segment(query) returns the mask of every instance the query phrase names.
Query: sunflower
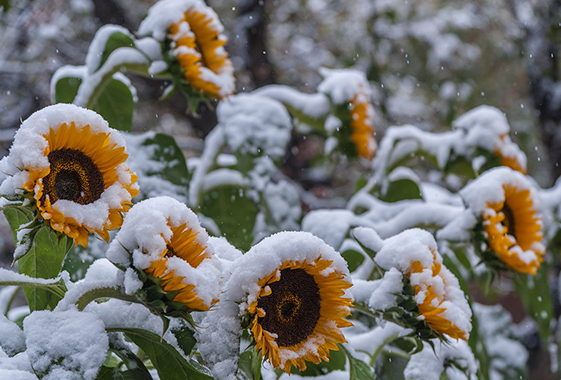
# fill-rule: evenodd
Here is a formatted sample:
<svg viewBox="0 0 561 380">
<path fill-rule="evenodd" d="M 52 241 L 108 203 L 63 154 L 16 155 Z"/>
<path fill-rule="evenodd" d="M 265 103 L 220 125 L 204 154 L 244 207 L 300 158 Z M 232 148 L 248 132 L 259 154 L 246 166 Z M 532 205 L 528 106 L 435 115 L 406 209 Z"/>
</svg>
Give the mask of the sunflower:
<svg viewBox="0 0 561 380">
<path fill-rule="evenodd" d="M 173 60 L 177 62 L 186 81 L 199 91 L 221 98 L 233 93 L 235 89 L 232 64 L 224 47 L 227 42 L 227 38 L 223 33 L 223 27 L 216 13 L 201 0 L 162 0 L 151 7 L 145 20 L 140 24 L 139 35 L 150 35 L 166 45 L 169 41 Z"/>
<path fill-rule="evenodd" d="M 185 317 L 187 312 L 208 310 L 217 301 L 220 282 L 219 270 L 215 265 L 214 250 L 208 241 L 208 233 L 201 227 L 196 215 L 184 204 L 170 197 L 154 197 L 138 203 L 128 212 L 122 227 L 107 251 L 107 258 L 117 265 L 131 268 L 139 275 L 139 279 L 143 282 L 141 287 L 132 292 L 139 291 L 143 293 L 142 298 L 146 305 L 157 313 L 178 317 Z"/>
<path fill-rule="evenodd" d="M 351 287 L 344 274 L 331 268 L 332 261 L 322 259 L 320 255 L 314 261 L 286 261 L 277 269 L 257 282 L 260 288 L 257 298 L 249 305 L 248 311 L 252 316 L 250 328 L 256 343 L 256 348 L 262 357 L 266 356 L 274 367 L 290 373 L 291 365 L 301 370 L 306 370 L 306 360 L 318 364 L 323 360 L 329 361 L 329 350 L 338 350 L 337 343 L 347 342 L 339 328 L 353 326 L 344 318 L 350 314 L 349 308 L 352 304 L 351 299 L 345 297 L 345 290 Z"/>
<path fill-rule="evenodd" d="M 353 130 L 351 134 L 351 138 L 355 144 L 358 155 L 369 160 L 371 160 L 375 154 L 377 145 L 374 136 L 373 119 L 374 111 L 372 105 L 368 102 L 369 97 L 364 92 L 359 92 L 353 99 L 350 104 L 351 110 L 351 126 Z"/>
<path fill-rule="evenodd" d="M 108 242 L 109 230 L 120 228 L 122 221 L 121 213 L 126 212 L 131 204 L 131 199 L 138 194 L 137 178 L 127 166 L 126 161 L 128 157 L 121 137 L 95 112 L 77 107 L 73 105 L 59 104 L 38 111 L 23 123 L 15 138 L 9 157 L 13 165 L 24 169 L 14 184 L 27 192 L 35 202 L 38 211 L 43 219 L 48 221 L 52 228 L 74 239 L 75 246 L 80 244 L 86 247 L 88 242 L 88 233 L 96 233 Z"/>
<path fill-rule="evenodd" d="M 203 245 L 196 239 L 198 232 L 193 231 L 185 222 L 177 227 L 171 227 L 172 235 L 158 259 L 152 262 L 146 272 L 151 275 L 161 280 L 160 287 L 166 292 L 170 294 L 171 301 L 178 302 L 193 310 L 209 310 L 209 305 L 205 305 L 204 301 L 198 297 L 195 289 L 195 285 L 188 282 L 185 277 L 178 274 L 176 270 L 169 270 L 167 261 L 174 256 L 187 262 L 191 267 L 196 268 L 201 264 L 203 260 L 211 256 L 206 252 L 207 247 Z"/>
<path fill-rule="evenodd" d="M 520 189 L 510 184 L 503 184 L 505 201 L 486 204 L 488 208 L 483 214 L 483 225 L 488 238 L 491 250 L 504 262 L 513 269 L 522 273 L 536 274 L 542 261 L 545 251 L 540 243 L 543 237 L 541 230 L 541 220 L 529 189 Z"/>
<path fill-rule="evenodd" d="M 424 269 L 419 261 L 413 262 L 409 273 L 409 277 L 413 276 L 413 280 L 415 292 L 415 300 L 422 300 L 418 305 L 420 315 L 431 328 L 440 334 L 445 334 L 454 339 L 468 340 L 467 332 L 459 327 L 446 317 L 447 308 L 445 302 L 447 299 L 445 291 L 438 292 L 434 289 L 443 285 L 446 290 L 446 283 L 442 275 L 444 274 L 442 264 L 438 262 L 437 258 L 436 251 L 432 250 L 435 261 L 430 269 L 431 275 L 428 280 L 414 281 L 415 274 L 420 274 L 424 272 Z"/>
<path fill-rule="evenodd" d="M 526 174 L 526 158 L 524 154 L 520 149 L 510 138 L 506 133 L 500 136 L 499 144 L 497 149 L 493 153 L 501 159 L 501 165 L 510 168 L 523 174 Z"/>
</svg>

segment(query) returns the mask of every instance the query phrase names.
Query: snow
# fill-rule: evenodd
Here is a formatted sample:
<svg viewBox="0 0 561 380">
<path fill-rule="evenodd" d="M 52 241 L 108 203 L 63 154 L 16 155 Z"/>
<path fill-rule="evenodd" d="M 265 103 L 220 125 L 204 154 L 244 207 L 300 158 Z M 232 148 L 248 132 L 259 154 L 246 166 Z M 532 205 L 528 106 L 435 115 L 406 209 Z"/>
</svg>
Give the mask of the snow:
<svg viewBox="0 0 561 380">
<path fill-rule="evenodd" d="M 99 69 L 101 63 L 101 59 L 107 43 L 111 36 L 115 33 L 120 33 L 130 37 L 134 41 L 133 35 L 125 28 L 121 26 L 108 24 L 109 25 L 104 25 L 98 29 L 91 43 L 86 56 L 85 62 L 88 74 L 92 74 Z"/>
<path fill-rule="evenodd" d="M 4 315 L 0 313 L 0 351 L 4 352 L 9 356 L 13 356 L 18 353 L 25 351 L 26 347 L 25 344 L 25 337 L 23 331 L 13 322 L 7 319 Z"/>
<path fill-rule="evenodd" d="M 105 360 L 108 348 L 108 339 L 103 322 L 93 314 L 80 312 L 71 309 L 63 312 L 35 311 L 24 320 L 24 329 L 27 348 L 26 352 L 32 364 L 34 371 L 47 380 L 93 380 L 96 376 L 99 368 Z"/>
<path fill-rule="evenodd" d="M 302 93 L 297 90 L 287 86 L 279 85 L 269 85 L 257 89 L 252 92 L 253 95 L 262 96 L 277 100 L 278 101 L 289 107 L 300 111 L 306 115 L 315 118 L 323 118 L 329 113 L 330 109 L 329 99 L 322 93 L 308 94 Z"/>
<path fill-rule="evenodd" d="M 341 104 L 352 101 L 357 94 L 362 93 L 369 99 L 371 93 L 369 84 L 364 73 L 358 70 L 350 69 L 333 70 L 325 68 L 320 69 L 320 73 L 324 78 L 317 88 L 319 92 L 328 95 L 331 100 L 334 104 Z"/>
<path fill-rule="evenodd" d="M 285 152 L 285 148 L 289 141 L 292 127 L 289 114 L 281 103 L 273 99 L 251 94 L 240 94 L 231 96 L 219 103 L 217 109 L 218 127 L 222 129 L 227 143 L 234 153 L 238 151 L 243 154 L 266 155 L 275 160 L 282 158 Z"/>
<path fill-rule="evenodd" d="M 385 323 L 385 324 L 377 326 L 365 332 L 359 334 L 353 335 L 348 334 L 346 337 L 348 341 L 348 345 L 358 352 L 364 352 L 372 355 L 385 345 L 390 341 L 411 332 L 411 329 L 405 329 L 402 327 L 393 323 Z"/>
<path fill-rule="evenodd" d="M 393 307 L 397 306 L 397 295 L 403 291 L 403 274 L 395 268 L 392 268 L 385 273 L 382 279 L 374 281 L 372 293 L 368 302 L 369 307 L 375 310 L 383 311 Z"/>
<path fill-rule="evenodd" d="M 0 268 L 0 283 L 4 282 L 8 283 L 12 282 L 19 283 L 42 284 L 55 284 L 60 281 L 60 277 L 58 277 L 53 279 L 33 278 L 24 274 L 20 274 L 10 270 Z"/>
<path fill-rule="evenodd" d="M 454 341 L 447 344 L 437 340 L 432 340 L 435 346 L 434 350 L 428 343 L 424 343 L 424 347 L 422 351 L 412 356 L 404 370 L 404 376 L 406 380 L 441 380 L 441 375 L 445 370 L 447 377 L 451 380 L 477 380 L 477 371 L 479 366 L 471 350 L 465 341 Z M 467 376 L 460 370 L 449 364 L 452 360 L 462 368 L 464 368 L 469 375 Z"/>
<path fill-rule="evenodd" d="M 172 198 L 163 196 L 148 199 L 134 205 L 126 215 L 121 229 L 111 243 L 107 253 L 107 258 L 114 263 L 126 266 L 132 265 L 139 269 L 146 270 L 152 262 L 161 258 L 161 256 L 172 236 L 172 227 L 177 227 L 184 224 L 196 235 L 194 241 L 199 245 L 205 247 L 205 254 L 212 257 L 214 250 L 208 240 L 208 236 L 205 230 L 201 227 L 197 216 L 185 205 Z M 187 261 L 175 256 L 167 259 L 166 263 L 168 272 L 175 271 L 175 275 L 183 278 L 183 283 L 194 285 L 198 297 L 208 306 L 218 297 L 220 283 L 219 279 L 220 273 L 217 260 L 205 259 L 197 268 L 193 268 Z"/>
</svg>

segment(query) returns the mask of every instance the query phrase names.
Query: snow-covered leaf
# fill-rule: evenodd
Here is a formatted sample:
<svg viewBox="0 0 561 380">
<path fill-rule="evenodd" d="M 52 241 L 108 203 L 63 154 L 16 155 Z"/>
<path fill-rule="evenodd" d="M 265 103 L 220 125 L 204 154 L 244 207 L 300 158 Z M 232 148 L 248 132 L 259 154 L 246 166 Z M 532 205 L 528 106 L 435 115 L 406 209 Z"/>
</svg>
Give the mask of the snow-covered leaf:
<svg viewBox="0 0 561 380">
<path fill-rule="evenodd" d="M 82 82 L 82 78 L 68 76 L 60 78 L 56 83 L 55 88 L 55 103 L 72 103 L 75 97 Z"/>
<path fill-rule="evenodd" d="M 39 229 L 32 242 L 28 253 L 18 261 L 19 272 L 34 278 L 41 278 L 48 279 L 57 277 L 62 267 L 64 259 L 66 255 L 72 247 L 73 240 L 65 235 L 59 234 L 48 226 Z M 47 290 L 33 287 L 26 287 L 24 290 L 31 310 L 53 309 L 61 298 Z M 21 224 L 29 222 L 31 217 L 18 209 L 6 209 L 4 213 L 10 225 L 12 231 L 16 231 Z"/>
</svg>

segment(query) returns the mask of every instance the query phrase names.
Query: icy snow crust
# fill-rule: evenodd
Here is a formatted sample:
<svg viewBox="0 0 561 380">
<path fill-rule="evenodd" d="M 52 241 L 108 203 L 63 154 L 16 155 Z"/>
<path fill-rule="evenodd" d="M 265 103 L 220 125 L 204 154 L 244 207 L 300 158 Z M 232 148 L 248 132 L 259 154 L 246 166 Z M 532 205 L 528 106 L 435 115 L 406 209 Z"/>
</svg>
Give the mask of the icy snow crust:
<svg viewBox="0 0 561 380">
<path fill-rule="evenodd" d="M 288 232 L 284 231 L 266 238 L 252 248 L 244 255 L 232 263 L 231 269 L 231 276 L 226 281 L 217 310 L 209 311 L 201 324 L 199 340 L 199 347 L 204 358 L 212 365 L 214 377 L 220 380 L 235 379 L 239 349 L 239 341 L 241 333 L 241 316 L 247 313 L 249 305 L 256 300 L 260 289 L 258 284 L 259 280 L 277 271 L 284 262 L 293 261 L 312 263 L 319 258 L 332 261 L 332 265 L 323 271 L 322 275 L 326 276 L 335 271 L 342 273 L 347 281 L 351 281 L 346 263 L 339 253 L 318 238 L 307 232 Z M 286 355 L 303 355 L 309 350 L 316 350 L 321 341 L 310 342 L 303 346 L 300 353 L 279 349 L 279 356 L 282 362 L 287 359 Z M 345 297 L 351 298 L 351 293 L 347 289 Z M 319 341 L 325 337 L 318 337 Z"/>
<path fill-rule="evenodd" d="M 185 224 L 196 234 L 195 242 L 206 248 L 205 252 L 211 257 L 214 253 L 214 248 L 210 245 L 207 232 L 202 228 L 196 215 L 185 205 L 170 197 L 156 197 L 139 202 L 130 209 L 125 218 L 121 229 L 111 243 L 107 253 L 107 258 L 114 263 L 126 266 L 132 265 L 143 270 L 149 268 L 152 262 L 161 258 L 162 253 L 173 235 L 172 228 Z M 205 304 L 210 307 L 212 300 L 217 298 L 220 290 L 220 269 L 216 260 L 206 259 L 195 269 L 184 260 L 178 257 L 169 257 L 167 261 L 168 272 L 175 271 L 175 275 L 183 277 L 184 284 L 193 284 L 198 297 L 202 299 Z"/>
<path fill-rule="evenodd" d="M 29 170 L 41 171 L 50 167 L 45 151 L 49 145 L 45 136 L 52 130 L 56 132 L 62 124 L 74 122 L 79 131 L 88 124 L 92 133 L 105 133 L 109 135 L 109 144 L 115 144 L 116 148 L 125 147 L 125 142 L 120 133 L 110 128 L 105 120 L 95 112 L 70 104 L 59 103 L 45 108 L 36 112 L 23 122 L 16 134 L 8 157 L 0 161 L 0 170 L 10 175 L 0 186 L 0 194 L 21 194 L 25 183 L 30 181 Z M 125 162 L 116 167 L 118 179 L 113 185 L 104 190 L 99 199 L 92 203 L 85 205 L 62 199 L 52 204 L 52 208 L 75 220 L 80 225 L 87 226 L 92 229 L 102 229 L 108 217 L 110 209 L 120 209 L 123 201 L 130 201 L 130 193 L 121 185 L 131 183 L 131 175 Z M 130 189 L 138 189 L 138 184 L 132 184 Z"/>
<path fill-rule="evenodd" d="M 370 288 L 373 292 L 368 302 L 370 307 L 375 308 L 379 307 L 383 310 L 396 305 L 395 300 L 391 298 L 391 293 L 397 293 L 401 288 L 400 281 L 401 277 L 395 272 L 394 268 L 404 274 L 408 274 L 412 286 L 421 290 L 415 296 L 416 304 L 422 304 L 428 294 L 429 290 L 437 296 L 432 302 L 432 306 L 438 306 L 445 309 L 440 315 L 467 334 L 471 331 L 471 310 L 457 279 L 442 263 L 442 256 L 438 253 L 436 241 L 429 232 L 419 229 L 410 229 L 382 241 L 373 229 L 359 227 L 352 231 L 354 236 L 366 247 L 371 249 L 377 253 L 374 259 L 379 266 L 388 271 L 382 279 L 374 281 L 380 285 L 374 285 Z M 439 275 L 433 276 L 432 266 L 438 264 L 442 265 Z M 418 262 L 423 269 L 421 272 L 412 272 L 414 262 Z M 366 298 L 363 294 L 361 298 Z"/>
</svg>

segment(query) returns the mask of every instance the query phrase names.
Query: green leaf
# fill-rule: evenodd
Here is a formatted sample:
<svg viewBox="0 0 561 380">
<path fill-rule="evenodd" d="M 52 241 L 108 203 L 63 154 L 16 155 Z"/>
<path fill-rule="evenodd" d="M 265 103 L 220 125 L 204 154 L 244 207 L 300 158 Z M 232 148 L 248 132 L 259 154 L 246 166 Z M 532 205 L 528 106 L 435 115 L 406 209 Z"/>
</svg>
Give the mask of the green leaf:
<svg viewBox="0 0 561 380">
<path fill-rule="evenodd" d="M 77 77 L 61 77 L 57 82 L 55 86 L 55 103 L 72 103 L 76 96 L 79 88 L 82 82 L 82 79 Z"/>
<path fill-rule="evenodd" d="M 60 234 L 55 231 L 49 226 L 43 226 L 37 233 L 30 249 L 27 255 L 18 260 L 18 266 L 19 272 L 34 278 L 42 278 L 49 279 L 57 277 L 62 267 L 64 258 L 72 246 L 74 240 L 64 235 Z M 34 287 L 26 287 L 24 290 L 31 311 L 47 309 L 53 309 L 61 298 L 48 290 Z M 4 213 L 14 234 L 21 224 L 29 222 L 32 216 L 19 209 L 5 209 Z"/>
<path fill-rule="evenodd" d="M 244 379 L 255 380 L 261 380 L 261 359 L 259 355 L 253 350 L 247 350 L 240 354 L 238 365 L 239 370 L 238 373 L 238 378 Z"/>
<path fill-rule="evenodd" d="M 162 339 L 159 335 L 140 329 L 134 329 L 124 328 L 122 329 L 110 329 L 107 331 L 113 331 L 124 332 L 129 339 L 146 353 L 157 370 L 160 378 L 167 380 L 213 380 L 206 368 L 196 362 L 187 360 L 172 346 Z"/>
<path fill-rule="evenodd" d="M 135 104 L 133 95 L 128 85 L 117 79 L 112 78 L 91 106 L 92 110 L 98 112 L 109 123 L 110 127 L 118 130 L 130 132 L 132 126 L 132 122 Z"/>
<path fill-rule="evenodd" d="M 135 47 L 134 40 L 128 35 L 122 32 L 113 32 L 106 42 L 105 48 L 102 54 L 99 66 L 96 70 L 104 64 L 112 52 L 117 49 L 123 47 Z"/>
<path fill-rule="evenodd" d="M 364 261 L 364 257 L 361 253 L 354 250 L 347 250 L 343 252 L 342 251 L 341 256 L 344 258 L 348 265 L 348 268 L 350 272 L 354 272 Z"/>
<path fill-rule="evenodd" d="M 253 230 L 258 212 L 257 206 L 244 189 L 229 185 L 213 188 L 204 194 L 202 204 L 200 210 L 203 215 L 212 218 L 219 228 L 223 236 L 227 238 L 230 243 L 243 250 L 248 250 L 253 242 Z"/>
<path fill-rule="evenodd" d="M 145 140 L 142 145 L 148 147 L 153 147 L 153 152 L 152 160 L 165 163 L 166 164 L 164 168 L 155 172 L 148 172 L 147 175 L 152 176 L 158 176 L 166 180 L 175 185 L 185 188 L 185 196 L 187 196 L 187 190 L 190 174 L 187 167 L 185 157 L 181 149 L 177 144 L 174 138 L 168 134 L 158 133 L 152 137 Z"/>
<path fill-rule="evenodd" d="M 382 198 L 380 199 L 386 202 L 396 202 L 401 200 L 410 199 L 422 199 L 421 192 L 418 184 L 414 181 L 408 178 L 402 178 L 389 183 L 388 189 Z"/>
<path fill-rule="evenodd" d="M 179 347 L 184 351 L 185 355 L 190 355 L 191 352 L 195 344 L 197 343 L 194 337 L 194 333 L 192 329 L 186 324 L 182 328 L 170 330 L 176 338 L 178 343 Z"/>
<path fill-rule="evenodd" d="M 518 293 L 529 315 L 534 319 L 538 326 L 539 331 L 544 344 L 547 345 L 551 333 L 550 326 L 550 321 L 554 318 L 553 303 L 548 282 L 548 278 L 549 266 L 544 262 L 535 276 L 516 273 L 513 277 L 516 290 Z"/>
<path fill-rule="evenodd" d="M 349 362 L 350 376 L 349 380 L 371 380 L 376 379 L 375 373 L 374 373 L 372 368 L 366 363 L 358 359 L 354 358 L 348 350 L 342 344 L 338 344 L 339 348 L 345 353 Z"/>
<path fill-rule="evenodd" d="M 152 376 L 148 373 L 138 368 L 121 372 L 118 367 L 112 367 L 102 366 L 95 380 L 153 380 Z"/>
</svg>

